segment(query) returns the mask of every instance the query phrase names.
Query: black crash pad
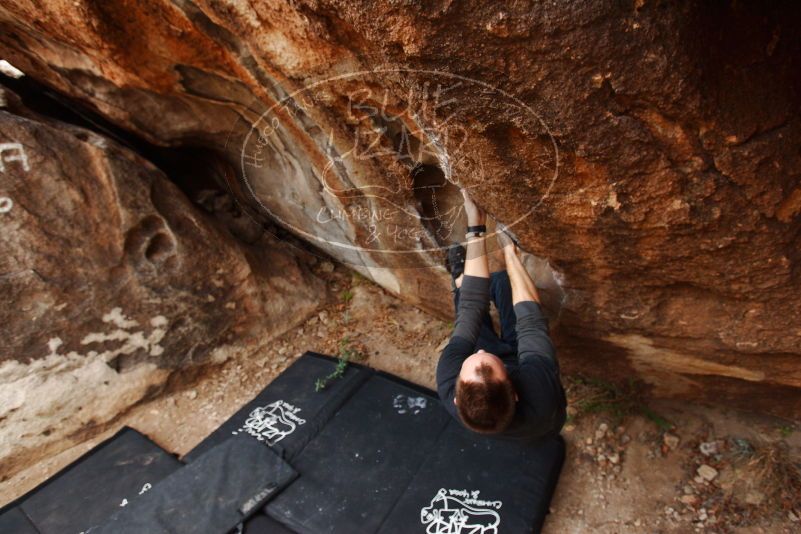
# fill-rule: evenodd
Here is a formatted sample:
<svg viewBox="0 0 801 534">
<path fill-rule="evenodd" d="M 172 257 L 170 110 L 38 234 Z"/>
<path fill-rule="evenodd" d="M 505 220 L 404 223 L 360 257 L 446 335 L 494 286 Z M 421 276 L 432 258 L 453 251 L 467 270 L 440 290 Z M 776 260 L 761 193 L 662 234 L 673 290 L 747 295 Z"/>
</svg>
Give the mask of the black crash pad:
<svg viewBox="0 0 801 534">
<path fill-rule="evenodd" d="M 0 534 L 40 534 L 33 525 L 19 508 L 13 507 L 0 514 Z"/>
<path fill-rule="evenodd" d="M 271 518 L 270 518 L 262 513 L 254 516 L 252 518 L 245 522 L 244 527 L 241 532 L 243 534 L 294 534 L 294 532 Z"/>
<path fill-rule="evenodd" d="M 526 446 L 481 436 L 468 431 L 453 420 L 440 436 L 436 445 L 379 531 L 382 534 L 403 534 L 411 532 L 434 534 L 449 534 L 457 532 L 504 533 L 522 533 L 539 532 L 545 519 L 564 459 L 565 449 L 562 436 L 554 436 L 534 446 Z"/>
<path fill-rule="evenodd" d="M 100 527 L 91 532 L 98 534 L 225 534 L 259 510 L 267 500 L 297 476 L 294 470 L 274 452 L 257 441 L 240 437 L 232 437 L 199 457 L 192 463 L 176 471 L 158 484 L 153 489 L 118 512 Z"/>
<path fill-rule="evenodd" d="M 541 529 L 564 459 L 564 441 L 557 435 L 534 446 L 493 439 L 467 431 L 447 414 L 434 392 L 385 373 L 376 373 L 360 386 L 319 432 L 291 462 L 301 477 L 264 507 L 268 516 L 300 534 L 368 532 L 446 534 L 473 532 L 496 534 L 500 532 L 536 532 Z M 300 368 L 306 360 L 302 359 L 295 364 Z"/>
<path fill-rule="evenodd" d="M 349 399 L 321 431 L 292 462 L 301 477 L 269 503 L 266 509 L 268 515 L 301 533 L 363 533 L 376 532 L 385 516 L 390 512 L 431 450 L 450 418 L 438 402 L 431 396 L 381 376 L 373 376 Z"/>
<path fill-rule="evenodd" d="M 178 460 L 141 434 L 131 428 L 124 428 L 108 440 L 102 443 L 74 462 L 44 483 L 16 501 L 13 505 L 18 507 L 41 534 L 57 534 L 86 532 L 135 499 L 182 465 Z"/>
<path fill-rule="evenodd" d="M 315 391 L 315 381 L 333 372 L 336 367 L 336 359 L 313 353 L 306 353 L 281 374 L 260 393 L 187 454 L 182 460 L 191 462 L 210 449 L 233 435 L 243 434 L 251 436 L 273 448 L 285 458 L 292 459 L 325 424 L 335 412 L 372 373 L 371 369 L 350 364 L 342 377 L 331 381 L 326 388 L 319 392 Z"/>
<path fill-rule="evenodd" d="M 117 514 L 104 532 L 243 532 L 249 534 L 369 533 L 472 534 L 526 533 L 540 531 L 564 458 L 564 441 L 558 436 L 527 446 L 477 435 L 464 429 L 445 412 L 435 393 L 390 375 L 351 365 L 342 379 L 334 379 L 323 392 L 315 392 L 314 383 L 335 369 L 336 360 L 308 352 L 189 454 L 190 464 L 175 472 L 178 462 L 161 451 L 171 462 L 170 475 L 120 510 L 119 504 L 130 492 L 117 489 L 115 465 L 103 468 L 100 484 L 73 483 L 112 508 L 101 519 Z M 59 494 L 56 517 L 75 517 L 77 497 L 59 486 L 70 505 L 64 505 Z M 33 516 L 24 508 L 37 493 L 55 484 L 53 480 L 7 508 L 17 506 L 38 526 Z M 42 532 L 80 532 L 88 528 L 83 523 Z M 19 514 L 0 519 L 20 520 Z M 295 474 L 300 476 L 281 491 Z M 247 512 L 241 505 L 248 500 Z"/>
</svg>

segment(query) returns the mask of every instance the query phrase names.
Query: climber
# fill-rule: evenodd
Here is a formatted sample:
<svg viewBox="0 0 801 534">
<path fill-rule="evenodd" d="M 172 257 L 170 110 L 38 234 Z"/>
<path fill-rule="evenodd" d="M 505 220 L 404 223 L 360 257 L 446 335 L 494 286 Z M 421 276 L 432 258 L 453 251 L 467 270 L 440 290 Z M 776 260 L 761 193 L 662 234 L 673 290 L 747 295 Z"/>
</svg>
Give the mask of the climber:
<svg viewBox="0 0 801 534">
<path fill-rule="evenodd" d="M 452 277 L 456 315 L 454 331 L 438 362 L 436 378 L 438 393 L 448 412 L 470 430 L 516 441 L 535 442 L 541 438 L 559 433 L 566 417 L 566 401 L 554 348 L 548 333 L 548 323 L 540 307 L 537 289 L 518 256 L 516 244 L 509 231 L 503 228 L 496 232 L 506 269 L 490 274 L 486 245 L 486 216 L 463 189 L 464 207 L 468 219 L 467 248 L 455 244 L 448 252 L 448 267 Z M 490 296 L 498 311 L 500 318 L 500 336 L 495 332 L 489 313 Z"/>
</svg>

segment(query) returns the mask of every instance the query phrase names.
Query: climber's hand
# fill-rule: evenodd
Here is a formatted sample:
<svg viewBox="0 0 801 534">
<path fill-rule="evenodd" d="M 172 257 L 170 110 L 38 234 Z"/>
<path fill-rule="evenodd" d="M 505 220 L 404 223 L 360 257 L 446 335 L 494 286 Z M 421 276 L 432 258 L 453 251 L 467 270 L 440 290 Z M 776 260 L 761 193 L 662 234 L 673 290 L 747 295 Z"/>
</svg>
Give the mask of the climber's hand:
<svg viewBox="0 0 801 534">
<path fill-rule="evenodd" d="M 468 226 L 485 225 L 486 217 L 484 213 L 474 202 L 465 189 L 461 190 L 464 200 L 464 207 L 468 222 Z"/>
</svg>

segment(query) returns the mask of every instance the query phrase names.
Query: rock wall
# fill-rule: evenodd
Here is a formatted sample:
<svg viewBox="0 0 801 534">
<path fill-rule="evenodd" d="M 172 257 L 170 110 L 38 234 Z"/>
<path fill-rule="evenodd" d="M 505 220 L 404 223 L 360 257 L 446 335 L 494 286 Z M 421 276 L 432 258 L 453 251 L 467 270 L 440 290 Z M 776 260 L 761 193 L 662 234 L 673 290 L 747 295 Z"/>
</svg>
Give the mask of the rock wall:
<svg viewBox="0 0 801 534">
<path fill-rule="evenodd" d="M 613 379 L 639 375 L 659 394 L 722 400 L 747 407 L 797 415 L 801 406 L 801 328 L 800 271 L 801 155 L 799 7 L 755 2 L 506 2 L 420 2 L 112 0 L 103 2 L 10 0 L 0 7 L 0 52 L 15 66 L 154 144 L 213 149 L 229 162 L 228 186 L 255 218 L 274 220 L 413 303 L 445 316 L 451 308 L 441 249 L 462 234 L 457 185 L 470 188 L 483 207 L 514 229 L 548 283 L 547 302 L 555 323 L 564 366 Z"/>
<path fill-rule="evenodd" d="M 138 401 L 161 390 L 174 372 L 199 363 L 220 363 L 249 336 L 259 334 L 264 342 L 307 317 L 325 297 L 324 284 L 305 271 L 281 245 L 263 241 L 253 269 L 245 252 L 228 233 L 204 216 L 163 173 L 139 156 L 94 132 L 39 117 L 23 107 L 15 94 L 1 88 L 4 106 L 0 111 L 0 295 L 4 304 L 0 312 L 3 342 L 0 359 L 0 479 L 47 454 L 63 450 L 87 433 L 101 428 Z"/>
</svg>

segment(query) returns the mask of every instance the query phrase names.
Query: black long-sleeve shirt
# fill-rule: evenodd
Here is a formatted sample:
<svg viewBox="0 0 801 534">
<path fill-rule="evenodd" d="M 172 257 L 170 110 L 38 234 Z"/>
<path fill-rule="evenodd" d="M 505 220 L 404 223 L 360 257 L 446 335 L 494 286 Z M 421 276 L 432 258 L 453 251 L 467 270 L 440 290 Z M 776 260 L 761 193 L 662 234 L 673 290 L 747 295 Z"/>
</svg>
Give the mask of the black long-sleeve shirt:
<svg viewBox="0 0 801 534">
<path fill-rule="evenodd" d="M 536 441 L 545 436 L 555 434 L 561 430 L 566 418 L 566 399 L 560 379 L 555 350 L 548 333 L 548 323 L 538 303 L 531 300 L 515 304 L 518 355 L 501 356 L 518 396 L 515 416 L 508 429 L 494 436 L 517 441 Z M 464 360 L 475 352 L 475 346 L 481 327 L 482 317 L 489 309 L 489 279 L 465 275 L 462 282 L 455 326 L 450 341 L 441 354 L 437 368 L 437 387 L 439 396 L 447 411 L 460 422 L 454 401 L 456 383 Z"/>
</svg>

